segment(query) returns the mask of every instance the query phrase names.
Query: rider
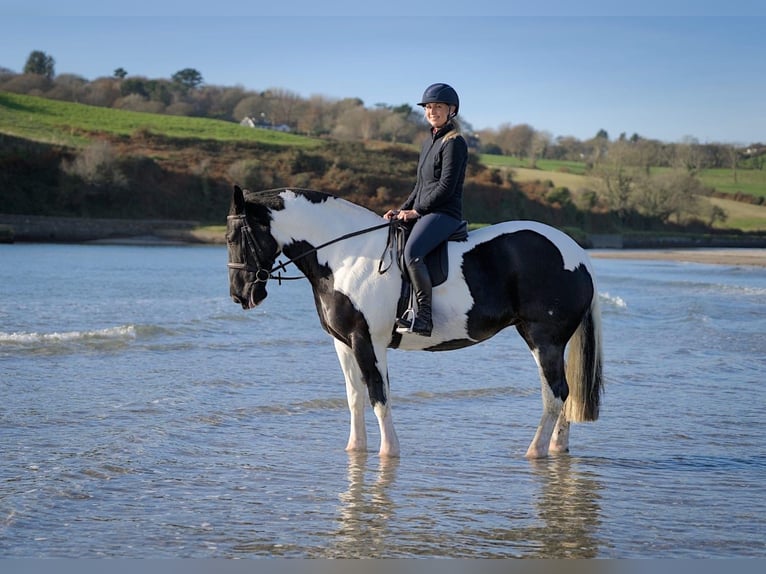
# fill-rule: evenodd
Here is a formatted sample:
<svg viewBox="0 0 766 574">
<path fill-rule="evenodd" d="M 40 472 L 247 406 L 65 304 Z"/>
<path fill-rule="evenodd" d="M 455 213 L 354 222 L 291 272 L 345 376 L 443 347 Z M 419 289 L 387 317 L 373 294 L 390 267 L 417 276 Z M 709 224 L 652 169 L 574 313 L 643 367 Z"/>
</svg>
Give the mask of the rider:
<svg viewBox="0 0 766 574">
<path fill-rule="evenodd" d="M 404 249 L 404 259 L 414 291 L 417 304 L 417 312 L 412 320 L 399 318 L 397 322 L 397 332 L 410 332 L 430 337 L 432 329 L 431 298 L 432 288 L 430 276 L 424 260 L 425 256 L 458 229 L 462 222 L 462 192 L 468 157 L 467 143 L 459 133 L 455 118 L 458 114 L 459 100 L 457 92 L 448 84 L 436 83 L 427 87 L 419 104 L 424 108 L 425 118 L 431 127 L 431 136 L 424 141 L 418 164 L 416 182 L 413 190 L 399 210 L 390 210 L 384 214 L 384 218 L 415 222 Z"/>
</svg>

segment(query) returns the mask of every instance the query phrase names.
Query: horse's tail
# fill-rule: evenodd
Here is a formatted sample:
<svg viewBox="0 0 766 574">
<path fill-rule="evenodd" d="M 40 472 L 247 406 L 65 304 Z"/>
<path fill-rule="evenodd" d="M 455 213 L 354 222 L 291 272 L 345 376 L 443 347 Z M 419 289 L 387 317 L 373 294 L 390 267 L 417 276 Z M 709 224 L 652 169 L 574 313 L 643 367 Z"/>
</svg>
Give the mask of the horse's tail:
<svg viewBox="0 0 766 574">
<path fill-rule="evenodd" d="M 564 406 L 564 412 L 568 421 L 573 422 L 581 422 L 594 421 L 598 419 L 602 387 L 601 317 L 597 291 L 594 286 L 593 298 L 590 306 L 568 344 L 569 348 L 566 363 L 566 376 L 569 388 L 569 394 Z"/>
</svg>

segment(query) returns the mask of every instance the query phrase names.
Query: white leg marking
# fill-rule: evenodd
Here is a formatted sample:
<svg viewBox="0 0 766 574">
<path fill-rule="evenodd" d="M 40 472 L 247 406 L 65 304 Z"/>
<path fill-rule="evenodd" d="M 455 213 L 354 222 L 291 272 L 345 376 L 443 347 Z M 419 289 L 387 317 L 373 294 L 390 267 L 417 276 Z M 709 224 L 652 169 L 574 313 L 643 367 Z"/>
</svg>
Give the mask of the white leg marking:
<svg viewBox="0 0 766 574">
<path fill-rule="evenodd" d="M 569 438 L 570 424 L 565 415 L 564 409 L 562 409 L 557 421 L 550 441 L 549 448 L 549 453 L 565 453 L 569 451 Z"/>
<path fill-rule="evenodd" d="M 550 442 L 556 425 L 557 420 L 562 410 L 563 401 L 554 397 L 553 393 L 542 370 L 539 357 L 537 350 L 533 350 L 532 354 L 537 364 L 540 378 L 542 391 L 543 411 L 542 416 L 534 437 L 528 448 L 525 456 L 528 458 L 542 458 L 547 456 Z"/>
<path fill-rule="evenodd" d="M 396 457 L 400 456 L 400 448 L 398 438 L 394 428 L 389 399 L 386 405 L 380 403 L 375 406 L 374 411 L 378 420 L 381 435 L 381 439 L 379 455 L 382 457 Z"/>
<path fill-rule="evenodd" d="M 351 349 L 340 341 L 334 340 L 335 347 L 346 382 L 346 391 L 350 415 L 350 432 L 346 451 L 367 451 L 367 436 L 365 424 L 364 412 L 366 397 L 366 386 L 363 381 L 361 374 Z"/>
</svg>

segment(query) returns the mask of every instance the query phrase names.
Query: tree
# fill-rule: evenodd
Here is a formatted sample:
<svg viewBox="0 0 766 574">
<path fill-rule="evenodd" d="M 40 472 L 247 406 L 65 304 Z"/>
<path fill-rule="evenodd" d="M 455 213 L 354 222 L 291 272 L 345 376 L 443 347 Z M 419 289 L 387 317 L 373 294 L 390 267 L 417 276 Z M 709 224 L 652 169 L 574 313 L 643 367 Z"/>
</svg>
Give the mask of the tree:
<svg viewBox="0 0 766 574">
<path fill-rule="evenodd" d="M 697 139 L 690 136 L 685 136 L 682 143 L 675 145 L 675 159 L 674 166 L 685 169 L 691 175 L 695 175 L 705 168 L 704 154 L 700 145 Z"/>
<path fill-rule="evenodd" d="M 36 50 L 30 53 L 23 70 L 25 74 L 34 74 L 43 76 L 51 80 L 55 74 L 55 60 L 44 52 Z"/>
<path fill-rule="evenodd" d="M 636 181 L 633 197 L 633 204 L 642 213 L 650 217 L 655 217 L 663 222 L 667 222 L 674 215 L 677 222 L 681 224 L 684 216 L 697 216 L 700 212 L 700 205 L 698 199 L 705 192 L 699 180 L 685 170 L 680 168 L 647 177 L 641 178 Z M 719 218 L 721 214 L 717 214 L 711 217 Z"/>
<path fill-rule="evenodd" d="M 177 72 L 171 77 L 174 83 L 179 85 L 186 90 L 193 90 L 200 86 L 203 82 L 203 77 L 198 70 L 191 68 L 186 68 Z"/>
<path fill-rule="evenodd" d="M 550 145 L 553 136 L 548 131 L 538 131 L 533 133 L 532 138 L 528 149 L 529 157 L 529 164 L 531 168 L 536 168 L 537 159 L 544 157 L 547 149 Z"/>
<path fill-rule="evenodd" d="M 295 113 L 302 98 L 296 93 L 289 90 L 273 88 L 267 91 L 267 96 L 270 102 L 270 106 L 272 115 L 272 120 L 274 124 L 285 124 L 294 127 L 296 123 Z"/>
<path fill-rule="evenodd" d="M 591 149 L 591 159 L 592 165 L 598 165 L 604 158 L 609 148 L 609 139 L 608 132 L 601 128 L 594 137 L 587 142 Z"/>
<path fill-rule="evenodd" d="M 115 78 L 123 80 L 127 75 L 128 73 L 124 68 L 120 67 L 116 69 L 115 68 L 113 75 Z"/>
</svg>

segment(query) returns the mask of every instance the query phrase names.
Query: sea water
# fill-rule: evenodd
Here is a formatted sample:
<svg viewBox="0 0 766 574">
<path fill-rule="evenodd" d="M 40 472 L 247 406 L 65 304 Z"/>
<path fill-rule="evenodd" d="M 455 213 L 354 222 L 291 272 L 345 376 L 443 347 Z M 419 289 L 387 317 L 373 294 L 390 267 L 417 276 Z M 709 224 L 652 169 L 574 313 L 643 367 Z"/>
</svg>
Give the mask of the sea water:
<svg viewBox="0 0 766 574">
<path fill-rule="evenodd" d="M 344 452 L 349 422 L 342 374 L 329 336 L 321 330 L 307 282 L 269 283 L 269 297 L 255 310 L 244 311 L 229 298 L 225 247 L 218 246 L 0 245 L 0 557 L 161 557 L 376 557 L 703 558 L 766 557 L 766 457 L 763 408 L 766 403 L 766 268 L 662 262 L 594 259 L 603 319 L 605 390 L 600 421 L 572 426 L 571 454 L 533 462 L 523 458 L 541 414 L 540 384 L 533 359 L 513 328 L 471 349 L 440 353 L 390 352 L 393 415 L 403 450 L 400 460 L 379 459 L 375 451 L 379 434 L 373 414 L 367 415 L 371 453 L 350 455 Z"/>
</svg>

